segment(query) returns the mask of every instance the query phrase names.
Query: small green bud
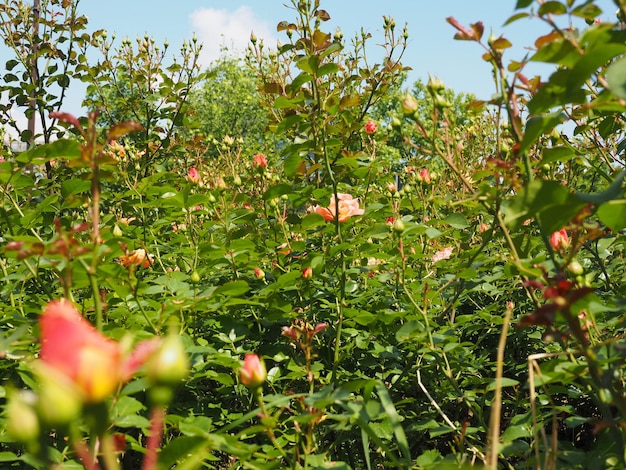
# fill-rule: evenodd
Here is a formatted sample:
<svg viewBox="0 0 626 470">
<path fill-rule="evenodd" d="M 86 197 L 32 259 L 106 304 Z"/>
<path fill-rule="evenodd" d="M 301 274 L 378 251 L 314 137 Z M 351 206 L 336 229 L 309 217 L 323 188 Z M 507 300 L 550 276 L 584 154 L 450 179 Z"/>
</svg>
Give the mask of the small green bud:
<svg viewBox="0 0 626 470">
<path fill-rule="evenodd" d="M 573 274 L 578 276 L 579 275 L 583 274 L 584 270 L 580 262 L 579 262 L 575 260 L 573 261 L 572 261 L 568 264 L 567 269 Z"/>
<path fill-rule="evenodd" d="M 405 229 L 405 225 L 402 219 L 398 218 L 399 219 L 395 219 L 393 225 L 393 231 L 397 233 L 402 233 Z"/>
<path fill-rule="evenodd" d="M 123 233 L 120 227 L 116 224 L 115 224 L 112 231 L 113 235 L 117 238 L 119 238 L 123 236 Z"/>
<path fill-rule="evenodd" d="M 10 394 L 6 410 L 7 418 L 7 430 L 10 435 L 19 442 L 26 443 L 33 442 L 39 437 L 40 431 L 40 425 L 36 410 L 37 397 L 32 391 L 26 390 L 18 391 Z"/>
<path fill-rule="evenodd" d="M 180 336 L 176 334 L 169 334 L 163 339 L 162 343 L 146 364 L 146 370 L 148 379 L 153 385 L 162 386 L 175 386 L 185 378 L 189 372 L 189 360 Z"/>
<path fill-rule="evenodd" d="M 408 116 L 412 116 L 416 112 L 418 108 L 418 102 L 411 93 L 407 90 L 403 98 L 402 103 L 402 109 L 404 114 Z"/>
<path fill-rule="evenodd" d="M 83 400 L 75 386 L 64 376 L 43 364 L 38 364 L 37 371 L 40 383 L 39 398 L 37 401 L 37 412 L 42 422 L 43 423 L 52 427 L 69 425 L 78 416 L 82 408 Z"/>
</svg>

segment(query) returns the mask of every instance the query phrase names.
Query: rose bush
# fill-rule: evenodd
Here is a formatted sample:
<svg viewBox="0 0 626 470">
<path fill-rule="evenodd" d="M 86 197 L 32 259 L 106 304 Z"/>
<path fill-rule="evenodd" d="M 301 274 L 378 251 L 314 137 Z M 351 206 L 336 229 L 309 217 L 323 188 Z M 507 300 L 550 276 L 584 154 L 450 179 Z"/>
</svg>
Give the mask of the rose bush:
<svg viewBox="0 0 626 470">
<path fill-rule="evenodd" d="M 474 42 L 493 69 L 498 94 L 486 102 L 452 92 L 436 77 L 404 90 L 402 56 L 410 34 L 391 18 L 383 17 L 380 64 L 373 63 L 366 31 L 347 43 L 340 32 L 324 31 L 331 14 L 314 1 L 291 3 L 298 18 L 277 25 L 282 42 L 274 49 L 253 37 L 242 69 L 233 76 L 258 79 L 254 103 L 268 112 L 253 128 L 266 128 L 271 135 L 227 135 L 221 126 L 214 134 L 195 118 L 213 113 L 192 107 L 207 100 L 216 74 L 201 74 L 197 67 L 198 44 L 192 40 L 168 66 L 163 52 L 148 37 L 119 44 L 101 36 L 102 60 L 87 69 L 91 85 L 85 105 L 95 108 L 85 119 L 56 111 L 58 139 L 23 151 L 3 147 L 0 162 L 0 286 L 3 414 L 0 418 L 0 459 L 10 467 L 163 468 L 544 468 L 622 468 L 626 460 L 623 323 L 624 268 L 623 73 L 626 34 L 617 21 L 606 21 L 594 2 L 538 2 L 518 1 L 511 22 L 530 17 L 552 29 L 540 38 L 530 38 L 533 61 L 557 64 L 552 76 L 526 77 L 526 59 L 505 62 L 511 43 L 503 36 L 483 37 L 485 26 L 448 19 L 459 40 Z M 28 4 L 12 0 L 0 12 L 19 5 L 28 17 Z M 54 23 L 55 1 L 41 11 Z"/>
</svg>

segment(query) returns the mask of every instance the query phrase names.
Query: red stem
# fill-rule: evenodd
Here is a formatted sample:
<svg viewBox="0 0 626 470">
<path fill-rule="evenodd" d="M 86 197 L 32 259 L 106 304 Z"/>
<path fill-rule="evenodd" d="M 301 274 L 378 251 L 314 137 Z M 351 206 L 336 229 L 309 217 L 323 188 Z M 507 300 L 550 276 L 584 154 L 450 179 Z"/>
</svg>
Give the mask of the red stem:
<svg viewBox="0 0 626 470">
<path fill-rule="evenodd" d="M 151 419 L 150 434 L 147 441 L 146 448 L 147 452 L 143 461 L 142 470 L 155 470 L 157 467 L 158 456 L 157 452 L 160 446 L 161 442 L 163 426 L 165 415 L 165 408 L 157 405 L 151 412 Z"/>
<path fill-rule="evenodd" d="M 82 442 L 78 441 L 74 441 L 73 445 L 76 453 L 82 462 L 85 469 L 88 470 L 101 470 L 99 465 L 92 454 L 87 445 Z"/>
</svg>

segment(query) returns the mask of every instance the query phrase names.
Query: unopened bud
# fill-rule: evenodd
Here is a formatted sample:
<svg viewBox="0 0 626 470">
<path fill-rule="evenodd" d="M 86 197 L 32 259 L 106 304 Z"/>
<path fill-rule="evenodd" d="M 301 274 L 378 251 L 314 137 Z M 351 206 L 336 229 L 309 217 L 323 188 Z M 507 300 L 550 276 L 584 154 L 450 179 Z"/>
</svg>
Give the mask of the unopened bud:
<svg viewBox="0 0 626 470">
<path fill-rule="evenodd" d="M 39 437 L 40 431 L 40 423 L 35 409 L 37 401 L 37 396 L 31 391 L 24 390 L 10 394 L 6 409 L 7 421 L 7 431 L 13 438 L 20 442 L 27 443 L 35 441 Z"/>
<path fill-rule="evenodd" d="M 185 378 L 189 372 L 189 360 L 180 336 L 176 334 L 169 334 L 163 339 L 162 343 L 146 364 L 146 368 L 148 380 L 153 384 L 158 385 L 175 386 Z"/>
<path fill-rule="evenodd" d="M 251 389 L 257 389 L 263 384 L 266 378 L 267 374 L 266 368 L 264 362 L 255 354 L 246 354 L 243 365 L 239 372 L 239 377 L 242 384 Z"/>
<path fill-rule="evenodd" d="M 405 115 L 413 115 L 417 111 L 418 107 L 418 102 L 411 93 L 407 90 L 403 98 L 402 103 L 402 110 Z"/>
<path fill-rule="evenodd" d="M 306 267 L 302 272 L 302 277 L 307 280 L 312 278 L 313 276 L 313 271 L 311 267 L 309 266 L 310 267 Z"/>
</svg>

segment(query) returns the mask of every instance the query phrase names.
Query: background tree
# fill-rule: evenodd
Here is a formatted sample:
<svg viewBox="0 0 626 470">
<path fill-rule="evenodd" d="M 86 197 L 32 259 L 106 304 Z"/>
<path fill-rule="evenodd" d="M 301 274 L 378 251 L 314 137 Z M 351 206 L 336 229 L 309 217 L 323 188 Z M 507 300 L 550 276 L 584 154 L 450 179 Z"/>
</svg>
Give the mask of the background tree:
<svg viewBox="0 0 626 470">
<path fill-rule="evenodd" d="M 227 136 L 239 139 L 239 145 L 246 149 L 247 153 L 251 154 L 263 151 L 272 145 L 266 141 L 265 131 L 269 121 L 267 109 L 262 106 L 254 71 L 250 67 L 248 63 L 235 56 L 228 55 L 228 51 L 224 50 L 222 56 L 207 69 L 205 79 L 198 88 L 194 90 L 190 99 L 190 105 L 194 112 L 194 118 L 197 124 L 197 130 L 219 146 Z M 219 153 L 218 148 L 211 146 L 206 153 L 209 158 L 216 158 Z"/>
<path fill-rule="evenodd" d="M 15 117 L 22 113 L 28 118 L 36 115 L 38 124 L 41 128 L 40 135 L 44 142 L 48 142 L 55 131 L 57 120 L 49 118 L 50 113 L 61 110 L 72 80 L 85 78 L 89 70 L 87 62 L 87 50 L 96 43 L 103 31 L 97 31 L 91 34 L 87 32 L 87 17 L 78 13 L 79 0 L 42 0 L 36 12 L 32 4 L 23 0 L 9 0 L 0 4 L 0 36 L 5 47 L 10 50 L 11 58 L 5 65 L 5 72 L 0 77 L 0 96 L 4 99 L 0 106 L 0 124 L 10 127 L 19 135 L 22 142 L 32 142 L 36 135 Z"/>
</svg>

